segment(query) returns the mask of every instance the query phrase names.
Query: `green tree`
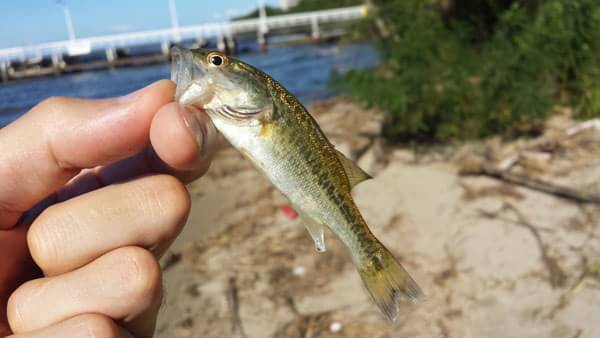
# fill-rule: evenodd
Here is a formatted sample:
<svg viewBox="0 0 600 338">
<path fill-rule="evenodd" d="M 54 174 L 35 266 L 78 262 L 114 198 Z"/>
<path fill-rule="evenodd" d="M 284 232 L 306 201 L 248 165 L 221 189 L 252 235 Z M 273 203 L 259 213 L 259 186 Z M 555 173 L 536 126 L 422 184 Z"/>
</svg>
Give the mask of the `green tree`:
<svg viewBox="0 0 600 338">
<path fill-rule="evenodd" d="M 361 0 L 301 0 L 297 5 L 290 9 L 290 12 L 300 12 L 320 10 L 343 7 L 353 6 L 362 4 L 364 2 Z"/>
<path fill-rule="evenodd" d="M 353 96 L 369 105 L 375 105 L 389 113 L 384 130 L 388 137 L 398 140 L 446 141 L 477 138 L 499 133 L 535 132 L 557 103 L 574 106 L 577 117 L 600 116 L 600 0 L 553 0 L 539 1 L 491 0 L 485 1 L 457 0 L 453 2 L 434 0 L 373 0 L 372 25 L 380 34 L 380 48 L 383 59 L 382 65 L 373 71 L 355 71 L 337 79 L 336 83 Z"/>
<path fill-rule="evenodd" d="M 302 0 L 295 6 L 291 8 L 286 12 L 277 7 L 266 6 L 266 14 L 269 16 L 284 14 L 312 11 L 343 7 L 359 5 L 364 2 L 361 0 Z M 245 15 L 233 18 L 232 21 L 259 17 L 260 11 L 256 9 Z"/>
</svg>

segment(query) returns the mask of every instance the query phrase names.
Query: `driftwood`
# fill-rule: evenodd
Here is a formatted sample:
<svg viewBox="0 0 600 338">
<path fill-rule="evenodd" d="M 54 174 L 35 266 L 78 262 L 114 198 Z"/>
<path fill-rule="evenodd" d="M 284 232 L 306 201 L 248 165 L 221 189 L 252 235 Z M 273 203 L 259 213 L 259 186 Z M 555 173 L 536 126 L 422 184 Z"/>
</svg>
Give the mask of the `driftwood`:
<svg viewBox="0 0 600 338">
<path fill-rule="evenodd" d="M 229 309 L 231 315 L 232 331 L 233 333 L 237 332 L 241 338 L 247 338 L 247 334 L 245 333 L 239 311 L 239 297 L 238 293 L 237 280 L 235 276 L 231 276 L 228 280 L 228 286 L 226 292 L 226 296 Z"/>
<path fill-rule="evenodd" d="M 463 161 L 463 165 L 460 172 L 461 175 L 483 175 L 491 177 L 513 184 L 566 199 L 582 203 L 593 203 L 600 204 L 600 194 L 578 190 L 568 187 L 559 185 L 539 179 L 528 176 L 524 174 L 517 174 L 511 172 L 503 166 L 497 167 L 484 163 L 484 159 L 475 155 L 468 155 Z"/>
<path fill-rule="evenodd" d="M 577 190 L 567 187 L 558 185 L 534 178 L 499 170 L 489 167 L 484 167 L 482 174 L 502 180 L 510 183 L 520 185 L 528 188 L 578 202 L 589 203 L 600 203 L 600 195 L 596 194 Z"/>
<path fill-rule="evenodd" d="M 600 128 L 600 119 L 592 119 L 594 120 L 589 120 L 582 123 L 576 125 L 566 130 L 565 134 L 570 137 L 580 133 L 581 132 L 590 129 L 594 129 L 599 130 Z"/>
</svg>

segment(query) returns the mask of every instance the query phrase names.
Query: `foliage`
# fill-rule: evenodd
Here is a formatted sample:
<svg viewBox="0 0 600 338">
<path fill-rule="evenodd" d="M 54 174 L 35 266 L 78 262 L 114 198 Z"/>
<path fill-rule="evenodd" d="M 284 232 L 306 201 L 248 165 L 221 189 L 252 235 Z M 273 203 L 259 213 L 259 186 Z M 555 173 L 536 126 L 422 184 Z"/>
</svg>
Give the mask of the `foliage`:
<svg viewBox="0 0 600 338">
<path fill-rule="evenodd" d="M 301 0 L 298 4 L 287 11 L 284 11 L 277 7 L 267 6 L 265 7 L 267 16 L 271 16 L 283 14 L 297 13 L 301 12 L 312 11 L 343 7 L 359 5 L 363 3 L 363 0 Z M 258 8 L 245 15 L 233 18 L 232 19 L 233 21 L 259 17 L 260 13 Z"/>
<path fill-rule="evenodd" d="M 258 18 L 260 16 L 260 12 L 258 8 L 257 8 L 245 15 L 234 17 L 231 19 L 232 21 L 248 19 L 254 18 Z M 284 10 L 283 12 L 279 7 L 265 6 L 265 11 L 267 16 L 273 16 L 277 15 L 284 14 Z"/>
<path fill-rule="evenodd" d="M 335 8 L 346 7 L 351 6 L 360 5 L 364 2 L 361 0 L 301 0 L 297 5 L 290 9 L 290 12 L 300 12 L 320 10 Z"/>
<path fill-rule="evenodd" d="M 494 134 L 520 133 L 535 131 L 558 103 L 572 105 L 578 117 L 591 117 L 600 115 L 600 0 L 562 0 L 530 1 L 488 0 L 483 7 L 480 0 L 455 0 L 453 8 L 444 7 L 447 1 L 425 0 L 374 0 L 376 10 L 371 21 L 381 36 L 380 50 L 384 60 L 381 66 L 371 71 L 354 71 L 335 79 L 337 85 L 366 104 L 377 106 L 390 113 L 384 129 L 387 136 L 396 140 L 444 141 L 479 138 Z"/>
</svg>

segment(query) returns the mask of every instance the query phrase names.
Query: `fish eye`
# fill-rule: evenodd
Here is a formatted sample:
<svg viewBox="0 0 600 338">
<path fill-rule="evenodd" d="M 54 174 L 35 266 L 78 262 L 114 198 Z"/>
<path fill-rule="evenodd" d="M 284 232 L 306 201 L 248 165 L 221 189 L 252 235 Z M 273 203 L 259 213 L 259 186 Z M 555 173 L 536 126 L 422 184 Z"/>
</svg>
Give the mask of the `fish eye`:
<svg viewBox="0 0 600 338">
<path fill-rule="evenodd" d="M 217 55 L 215 55 L 211 57 L 211 64 L 212 64 L 216 66 L 220 66 L 223 62 L 222 58 L 219 56 Z"/>
<path fill-rule="evenodd" d="M 208 55 L 208 62 L 212 65 L 218 67 L 224 65 L 226 62 L 226 57 L 223 55 L 215 52 Z"/>
</svg>

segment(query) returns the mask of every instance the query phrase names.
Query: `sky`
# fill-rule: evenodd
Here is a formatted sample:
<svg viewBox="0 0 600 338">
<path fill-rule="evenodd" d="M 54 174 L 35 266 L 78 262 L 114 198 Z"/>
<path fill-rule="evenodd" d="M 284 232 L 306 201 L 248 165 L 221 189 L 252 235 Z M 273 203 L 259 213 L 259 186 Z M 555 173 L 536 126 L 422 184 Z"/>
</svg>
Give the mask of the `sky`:
<svg viewBox="0 0 600 338">
<path fill-rule="evenodd" d="M 169 27 L 171 24 L 170 20 L 168 0 L 61 0 L 70 7 L 76 37 L 85 37 L 154 29 Z M 68 35 L 62 7 L 57 0 L 0 0 L 0 48 L 28 45 L 44 42 L 63 40 L 68 39 Z M 200 23 L 225 21 L 229 17 L 247 13 L 257 7 L 257 0 L 175 0 L 180 26 Z M 266 0 L 266 4 L 274 6 L 278 4 L 278 0 Z"/>
</svg>

